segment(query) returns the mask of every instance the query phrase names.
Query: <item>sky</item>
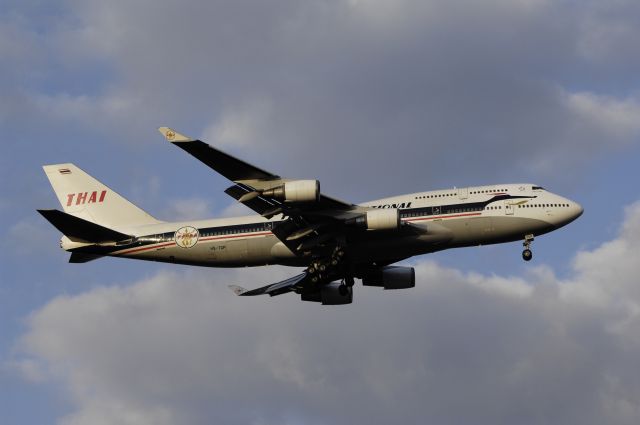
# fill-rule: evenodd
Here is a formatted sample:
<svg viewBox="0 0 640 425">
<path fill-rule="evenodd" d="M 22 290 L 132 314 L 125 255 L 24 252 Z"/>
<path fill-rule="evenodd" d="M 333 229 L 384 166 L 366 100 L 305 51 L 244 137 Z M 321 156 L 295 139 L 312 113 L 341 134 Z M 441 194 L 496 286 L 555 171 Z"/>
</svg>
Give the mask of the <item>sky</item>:
<svg viewBox="0 0 640 425">
<path fill-rule="evenodd" d="M 354 423 L 463 424 L 636 424 L 640 422 L 640 261 L 640 197 L 635 185 L 640 176 L 640 3 L 632 0 L 444 0 L 203 1 L 0 0 L 0 129 L 4 153 L 0 157 L 0 217 L 3 222 L 0 265 L 0 408 L 3 424 L 350 424 Z M 60 235 L 34 210 L 59 206 L 40 166 L 71 161 L 161 220 L 181 220 L 251 214 L 223 193 L 229 182 L 162 139 L 156 128 L 165 125 L 214 145 L 278 175 L 321 181 L 324 194 L 355 202 L 426 190 L 487 184 L 532 182 L 580 203 L 586 211 L 578 221 L 533 242 L 534 261 L 523 263 L 520 243 L 450 250 L 404 261 L 416 269 L 416 288 L 394 292 L 356 286 L 353 305 L 332 307 L 301 302 L 296 296 L 237 298 L 227 284 L 255 287 L 299 273 L 297 269 L 278 267 L 221 270 L 110 259 L 72 265 L 58 245 Z"/>
</svg>

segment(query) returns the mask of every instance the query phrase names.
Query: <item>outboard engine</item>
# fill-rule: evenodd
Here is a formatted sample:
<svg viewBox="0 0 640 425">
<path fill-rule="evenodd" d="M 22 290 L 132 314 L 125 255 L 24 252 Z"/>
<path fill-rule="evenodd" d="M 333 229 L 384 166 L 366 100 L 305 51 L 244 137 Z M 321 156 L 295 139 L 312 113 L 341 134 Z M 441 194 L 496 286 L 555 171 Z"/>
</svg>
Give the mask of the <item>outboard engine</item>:
<svg viewBox="0 0 640 425">
<path fill-rule="evenodd" d="M 363 276 L 362 281 L 363 285 L 368 286 L 373 286 L 382 287 L 385 289 L 405 289 L 415 287 L 415 271 L 413 267 L 391 266 L 387 266 L 367 273 Z"/>
</svg>

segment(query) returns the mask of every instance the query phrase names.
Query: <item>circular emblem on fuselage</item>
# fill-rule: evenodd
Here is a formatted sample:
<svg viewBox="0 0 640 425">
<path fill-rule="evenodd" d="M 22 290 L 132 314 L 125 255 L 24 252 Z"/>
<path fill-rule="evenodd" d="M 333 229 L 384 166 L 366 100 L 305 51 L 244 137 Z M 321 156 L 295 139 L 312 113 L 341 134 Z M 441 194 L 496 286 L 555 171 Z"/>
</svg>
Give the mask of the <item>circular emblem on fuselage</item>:
<svg viewBox="0 0 640 425">
<path fill-rule="evenodd" d="M 194 246 L 197 242 L 199 238 L 199 231 L 194 227 L 190 226 L 186 226 L 179 229 L 175 232 L 174 238 L 176 245 L 177 245 L 183 248 L 190 248 Z"/>
</svg>

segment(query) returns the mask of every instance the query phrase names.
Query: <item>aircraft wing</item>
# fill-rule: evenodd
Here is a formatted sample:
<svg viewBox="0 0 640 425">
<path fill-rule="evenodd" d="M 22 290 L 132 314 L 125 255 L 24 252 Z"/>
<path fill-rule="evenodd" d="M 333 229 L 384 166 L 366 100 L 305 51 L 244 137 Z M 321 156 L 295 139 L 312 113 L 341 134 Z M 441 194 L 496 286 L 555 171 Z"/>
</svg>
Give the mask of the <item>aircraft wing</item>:
<svg viewBox="0 0 640 425">
<path fill-rule="evenodd" d="M 219 150 L 200 140 L 190 138 L 167 127 L 160 127 L 159 130 L 168 141 L 184 150 L 217 172 L 236 184 L 225 191 L 231 196 L 238 199 L 249 191 L 263 190 L 276 187 L 289 180 L 259 168 Z M 351 209 L 357 206 L 320 194 L 319 204 L 314 207 L 340 209 Z M 246 204 L 245 198 L 240 201 Z"/>
<path fill-rule="evenodd" d="M 253 296 L 266 294 L 272 296 L 280 295 L 289 292 L 302 289 L 304 286 L 308 275 L 306 272 L 279 282 L 268 285 L 252 290 L 248 290 L 240 286 L 234 285 L 229 285 L 229 287 L 236 295 L 243 296 Z"/>
<path fill-rule="evenodd" d="M 356 217 L 362 214 L 363 208 L 326 196 L 320 192 L 314 202 L 289 202 L 277 196 L 276 192 L 289 182 L 293 181 L 259 168 L 223 152 L 199 140 L 190 138 L 167 127 L 160 127 L 159 131 L 168 141 L 184 150 L 235 184 L 224 191 L 226 193 L 264 217 L 269 218 L 281 214 L 287 218 L 274 227 L 273 232 L 287 247 L 297 254 L 311 250 L 316 246 L 324 243 L 340 235 L 336 228 L 340 227 L 344 220 Z"/>
</svg>

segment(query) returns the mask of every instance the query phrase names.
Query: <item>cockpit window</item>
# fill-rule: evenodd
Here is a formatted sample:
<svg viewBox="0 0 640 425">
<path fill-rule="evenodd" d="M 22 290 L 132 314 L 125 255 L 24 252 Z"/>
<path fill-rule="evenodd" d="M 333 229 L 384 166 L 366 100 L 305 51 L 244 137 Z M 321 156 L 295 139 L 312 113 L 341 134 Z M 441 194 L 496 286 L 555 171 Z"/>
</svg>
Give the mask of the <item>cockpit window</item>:
<svg viewBox="0 0 640 425">
<path fill-rule="evenodd" d="M 532 190 L 544 190 L 544 188 L 540 186 L 534 186 L 533 185 Z"/>
</svg>

